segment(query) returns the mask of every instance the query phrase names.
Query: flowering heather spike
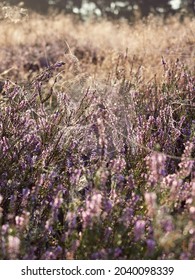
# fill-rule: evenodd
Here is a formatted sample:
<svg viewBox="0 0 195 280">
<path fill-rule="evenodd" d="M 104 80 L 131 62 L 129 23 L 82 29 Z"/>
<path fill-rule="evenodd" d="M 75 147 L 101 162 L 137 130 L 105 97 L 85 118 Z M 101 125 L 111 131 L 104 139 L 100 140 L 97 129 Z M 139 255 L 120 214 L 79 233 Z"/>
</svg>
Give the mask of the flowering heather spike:
<svg viewBox="0 0 195 280">
<path fill-rule="evenodd" d="M 137 241 L 144 237 L 146 222 L 143 220 L 137 220 L 135 224 L 134 230 L 135 240 Z"/>
<path fill-rule="evenodd" d="M 86 200 L 86 210 L 82 212 L 83 226 L 85 228 L 92 223 L 94 217 L 99 217 L 102 211 L 101 209 L 102 203 L 102 195 L 99 193 L 95 194 L 94 194 Z"/>
<path fill-rule="evenodd" d="M 146 244 L 147 242 L 147 253 L 150 257 L 152 255 L 155 249 L 156 243 L 155 241 L 151 239 L 147 239 Z"/>
<path fill-rule="evenodd" d="M 165 166 L 166 160 L 166 155 L 163 155 L 165 154 L 154 152 L 151 156 L 147 156 L 146 161 L 147 161 L 147 165 L 149 170 L 148 183 L 150 183 L 152 187 L 153 186 L 155 185 L 163 179 L 166 173 L 166 164 Z"/>
<path fill-rule="evenodd" d="M 18 254 L 19 254 L 20 244 L 20 239 L 18 237 L 9 235 L 8 238 L 8 252 L 10 259 L 16 259 Z"/>
<path fill-rule="evenodd" d="M 145 200 L 148 212 L 149 217 L 150 216 L 154 216 L 157 208 L 157 197 L 156 193 L 145 193 Z"/>
</svg>

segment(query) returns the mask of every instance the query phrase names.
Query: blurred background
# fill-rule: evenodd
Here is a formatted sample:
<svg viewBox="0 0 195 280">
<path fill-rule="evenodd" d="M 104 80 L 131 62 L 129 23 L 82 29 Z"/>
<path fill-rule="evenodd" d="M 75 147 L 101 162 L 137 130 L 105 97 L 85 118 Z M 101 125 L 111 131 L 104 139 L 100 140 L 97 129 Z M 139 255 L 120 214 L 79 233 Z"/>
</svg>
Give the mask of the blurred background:
<svg viewBox="0 0 195 280">
<path fill-rule="evenodd" d="M 194 17 L 195 13 L 195 0 L 142 0 L 116 1 L 110 0 L 104 1 L 100 0 L 96 1 L 86 0 L 72 0 L 74 1 L 66 0 L 25 0 L 21 2 L 20 0 L 8 0 L 6 1 L 0 1 L 6 5 L 19 5 L 22 7 L 27 8 L 42 14 L 46 14 L 53 9 L 58 12 L 62 12 L 70 14 L 76 14 L 79 18 L 84 20 L 90 16 L 97 17 L 106 17 L 110 19 L 115 19 L 124 18 L 129 21 L 133 21 L 138 18 L 146 17 L 150 14 L 156 14 L 161 15 L 164 19 L 171 15 L 179 14 L 181 19 L 187 16 Z"/>
</svg>

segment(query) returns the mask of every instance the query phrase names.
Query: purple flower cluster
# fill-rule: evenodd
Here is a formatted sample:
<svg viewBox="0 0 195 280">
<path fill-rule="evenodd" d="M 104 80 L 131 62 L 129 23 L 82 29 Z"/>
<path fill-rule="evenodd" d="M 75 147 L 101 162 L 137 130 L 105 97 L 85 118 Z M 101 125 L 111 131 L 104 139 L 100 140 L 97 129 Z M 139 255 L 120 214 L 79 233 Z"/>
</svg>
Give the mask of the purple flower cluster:
<svg viewBox="0 0 195 280">
<path fill-rule="evenodd" d="M 166 63 L 166 71 L 172 74 L 163 75 L 163 84 L 152 81 L 147 86 L 140 79 L 133 87 L 127 75 L 120 79 L 112 75 L 103 85 L 98 79 L 94 87 L 79 91 L 80 100 L 71 99 L 70 88 L 61 90 L 55 74 L 65 65 L 62 61 L 48 67 L 31 80 L 16 84 L 9 79 L 5 81 L 0 106 L 0 259 L 164 259 L 195 259 L 195 230 L 194 226 L 195 216 L 195 144 L 194 109 L 195 103 L 192 84 L 194 80 L 193 75 L 180 65 L 179 71 Z M 54 84 L 49 82 L 54 77 Z"/>
</svg>

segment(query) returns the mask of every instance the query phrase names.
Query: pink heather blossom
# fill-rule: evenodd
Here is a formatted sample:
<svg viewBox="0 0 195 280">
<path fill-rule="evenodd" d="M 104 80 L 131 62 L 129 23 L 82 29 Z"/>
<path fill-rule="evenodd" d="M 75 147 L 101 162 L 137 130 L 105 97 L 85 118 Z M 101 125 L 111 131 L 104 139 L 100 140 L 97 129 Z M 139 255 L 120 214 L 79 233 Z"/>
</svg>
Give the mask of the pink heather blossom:
<svg viewBox="0 0 195 280">
<path fill-rule="evenodd" d="M 143 220 L 137 220 L 135 224 L 134 231 L 135 239 L 136 241 L 140 240 L 143 236 L 145 232 L 145 230 L 146 222 Z"/>
<path fill-rule="evenodd" d="M 172 195 L 176 195 L 177 194 L 179 189 L 182 185 L 183 181 L 177 174 L 171 174 L 167 176 L 163 179 L 162 183 L 166 189 L 167 188 L 170 189 Z"/>
<path fill-rule="evenodd" d="M 2 235 L 4 235 L 8 232 L 9 228 L 9 224 L 6 224 L 2 225 L 1 229 Z"/>
<path fill-rule="evenodd" d="M 19 252 L 20 246 L 20 239 L 18 237 L 9 235 L 8 238 L 8 252 L 10 256 L 11 259 L 12 257 L 14 260 Z"/>
<path fill-rule="evenodd" d="M 16 225 L 21 226 L 23 226 L 24 222 L 24 218 L 21 216 L 16 216 L 15 219 Z"/>
<path fill-rule="evenodd" d="M 54 208 L 58 209 L 61 205 L 63 203 L 63 199 L 64 198 L 56 197 L 54 201 L 54 205 L 53 203 Z"/>
<path fill-rule="evenodd" d="M 161 182 L 165 175 L 165 169 L 166 157 L 164 154 L 155 152 L 156 153 L 154 153 L 146 158 L 146 163 L 148 167 L 149 171 L 148 181 L 151 186 L 152 184 L 152 186 L 160 182 Z"/>
<path fill-rule="evenodd" d="M 192 187 L 192 196 L 195 197 L 195 180 L 191 183 Z"/>
<path fill-rule="evenodd" d="M 102 206 L 102 196 L 99 192 L 98 194 L 93 194 L 92 197 L 87 199 L 86 204 L 86 210 L 82 212 L 82 215 L 84 227 L 86 227 L 91 221 L 93 217 L 97 217 L 101 214 L 102 210 L 101 208 Z"/>
<path fill-rule="evenodd" d="M 195 218 L 195 206 L 191 206 L 189 210 L 190 214 L 194 220 Z"/>
<path fill-rule="evenodd" d="M 151 216 L 153 216 L 155 213 L 155 211 L 157 207 L 157 202 L 156 204 L 157 197 L 156 193 L 152 192 L 150 193 L 145 193 L 145 200 L 148 211 L 148 215 Z"/>
</svg>

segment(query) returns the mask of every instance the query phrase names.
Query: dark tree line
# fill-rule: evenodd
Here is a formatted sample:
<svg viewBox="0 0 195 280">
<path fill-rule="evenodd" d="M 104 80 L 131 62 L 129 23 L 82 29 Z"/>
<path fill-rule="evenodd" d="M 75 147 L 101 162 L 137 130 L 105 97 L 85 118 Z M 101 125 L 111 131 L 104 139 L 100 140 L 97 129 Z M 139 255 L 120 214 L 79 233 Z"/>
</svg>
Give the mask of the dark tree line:
<svg viewBox="0 0 195 280">
<path fill-rule="evenodd" d="M 102 15 L 107 17 L 114 18 L 124 17 L 128 19 L 133 18 L 135 11 L 139 11 L 142 18 L 143 17 L 147 17 L 151 12 L 155 14 L 162 14 L 166 17 L 167 15 L 174 14 L 181 11 L 186 11 L 186 13 L 193 15 L 195 14 L 195 0 L 181 0 L 180 7 L 175 11 L 170 3 L 170 0 L 134 0 L 124 1 L 116 0 L 118 1 L 110 0 L 105 1 L 101 0 L 94 1 L 92 0 L 88 0 L 87 2 L 94 3 L 94 14 L 96 9 L 101 12 Z M 76 7 L 78 12 L 81 8 L 84 1 L 82 0 L 72 0 L 74 1 L 66 0 L 23 0 L 25 8 L 26 7 L 41 13 L 48 13 L 49 8 L 53 7 L 59 11 L 64 11 L 68 13 L 72 13 Z M 7 3 L 17 5 L 22 0 L 8 0 Z"/>
</svg>

